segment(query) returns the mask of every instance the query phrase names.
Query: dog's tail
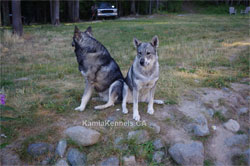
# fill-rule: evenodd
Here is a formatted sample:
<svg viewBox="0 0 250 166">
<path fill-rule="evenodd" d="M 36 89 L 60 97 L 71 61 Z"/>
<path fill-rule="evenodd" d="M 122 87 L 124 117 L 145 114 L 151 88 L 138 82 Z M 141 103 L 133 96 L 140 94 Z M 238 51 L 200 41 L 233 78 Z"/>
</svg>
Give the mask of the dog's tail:
<svg viewBox="0 0 250 166">
<path fill-rule="evenodd" d="M 115 101 L 120 102 L 121 102 L 123 97 L 123 89 L 124 83 L 125 83 L 123 79 L 120 79 L 116 80 L 111 89 L 111 94 L 117 96 L 117 100 Z"/>
<path fill-rule="evenodd" d="M 109 89 L 109 97 L 107 103 L 103 105 L 95 106 L 95 109 L 104 109 L 109 107 L 113 105 L 118 102 L 121 102 L 122 100 L 122 96 L 124 81 L 123 79 L 119 79 L 117 80 L 111 84 L 110 88 Z"/>
</svg>

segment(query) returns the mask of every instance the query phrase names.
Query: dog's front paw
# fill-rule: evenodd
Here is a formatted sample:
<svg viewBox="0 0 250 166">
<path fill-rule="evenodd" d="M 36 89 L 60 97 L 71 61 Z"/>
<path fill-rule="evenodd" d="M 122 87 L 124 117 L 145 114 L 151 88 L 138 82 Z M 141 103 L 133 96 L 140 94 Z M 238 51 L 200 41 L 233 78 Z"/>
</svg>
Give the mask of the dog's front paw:
<svg viewBox="0 0 250 166">
<path fill-rule="evenodd" d="M 95 106 L 94 109 L 98 110 L 103 109 L 103 106 L 99 105 L 100 106 Z"/>
<path fill-rule="evenodd" d="M 138 114 L 133 114 L 133 119 L 137 121 L 140 121 L 140 115 Z"/>
<path fill-rule="evenodd" d="M 128 109 L 127 108 L 123 108 L 122 110 L 123 114 L 127 114 L 128 113 Z"/>
<path fill-rule="evenodd" d="M 83 111 L 85 108 L 81 106 L 77 107 L 74 109 L 77 111 Z"/>
<path fill-rule="evenodd" d="M 159 105 L 164 104 L 164 101 L 162 100 L 154 100 L 155 105 L 156 104 L 161 104 Z"/>
<path fill-rule="evenodd" d="M 147 113 L 151 115 L 154 113 L 154 109 L 148 109 Z"/>
</svg>

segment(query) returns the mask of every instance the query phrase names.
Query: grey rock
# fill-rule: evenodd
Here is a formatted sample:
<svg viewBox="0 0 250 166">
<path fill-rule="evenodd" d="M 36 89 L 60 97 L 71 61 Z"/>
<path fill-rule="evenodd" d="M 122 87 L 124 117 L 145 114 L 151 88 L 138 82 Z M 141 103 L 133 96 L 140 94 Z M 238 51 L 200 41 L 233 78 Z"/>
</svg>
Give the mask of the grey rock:
<svg viewBox="0 0 250 166">
<path fill-rule="evenodd" d="M 247 107 L 243 107 L 239 109 L 238 114 L 239 115 L 246 114 L 248 112 L 248 108 Z"/>
<path fill-rule="evenodd" d="M 98 142 L 100 138 L 101 134 L 98 132 L 94 130 L 81 126 L 74 126 L 76 127 L 71 127 L 65 130 L 64 133 L 74 141 L 80 145 L 85 146 L 93 145 L 94 144 Z"/>
<path fill-rule="evenodd" d="M 69 166 L 66 160 L 64 159 L 60 159 L 60 160 L 56 162 L 55 166 Z"/>
<path fill-rule="evenodd" d="M 245 134 L 241 134 L 239 135 L 235 135 L 231 137 L 225 139 L 225 141 L 224 141 L 227 146 L 229 146 L 242 145 L 247 144 L 248 138 L 249 137 Z"/>
<path fill-rule="evenodd" d="M 43 161 L 42 159 L 41 165 L 48 165 L 51 160 L 51 159 L 52 158 L 49 157 L 45 158 Z"/>
<path fill-rule="evenodd" d="M 240 126 L 238 122 L 232 119 L 229 120 L 229 121 L 223 124 L 224 127 L 228 130 L 229 130 L 233 132 L 237 132 L 240 128 Z"/>
<path fill-rule="evenodd" d="M 108 117 L 107 120 L 108 121 L 113 122 L 117 120 L 117 117 L 114 115 L 112 115 Z"/>
<path fill-rule="evenodd" d="M 194 128 L 196 125 L 197 124 L 191 123 L 190 123 L 186 125 L 185 124 L 184 129 L 188 132 L 193 132 Z"/>
<path fill-rule="evenodd" d="M 122 137 L 117 137 L 114 141 L 114 147 L 120 150 L 127 150 L 128 148 L 128 146 L 127 145 L 122 143 L 123 139 Z"/>
<path fill-rule="evenodd" d="M 246 162 L 248 163 L 248 166 L 250 165 L 250 149 L 247 150 L 243 153 L 245 157 Z"/>
<path fill-rule="evenodd" d="M 119 166 L 119 159 L 118 158 L 114 156 L 115 157 L 112 157 L 105 159 L 99 163 L 99 166 Z"/>
<path fill-rule="evenodd" d="M 28 147 L 28 153 L 34 157 L 40 156 L 53 151 L 53 147 L 52 145 L 47 143 L 40 142 L 38 143 L 30 144 Z"/>
<path fill-rule="evenodd" d="M 135 156 L 124 156 L 123 158 L 123 162 L 124 166 L 137 166 L 135 158 Z"/>
<path fill-rule="evenodd" d="M 200 125 L 195 125 L 194 130 L 194 134 L 197 136 L 206 136 L 210 134 L 209 130 L 207 125 L 202 126 Z"/>
<path fill-rule="evenodd" d="M 204 159 L 204 148 L 202 143 L 200 142 L 192 142 L 187 144 L 179 143 L 176 144 L 171 147 L 170 146 L 169 152 L 172 157 L 177 163 L 185 166 L 198 165 L 203 165 Z"/>
<path fill-rule="evenodd" d="M 67 154 L 67 160 L 71 166 L 85 166 L 86 164 L 87 158 L 85 154 L 80 152 L 76 149 L 72 148 L 70 148 Z"/>
<path fill-rule="evenodd" d="M 155 153 L 154 151 L 153 157 L 153 161 L 155 161 L 157 163 L 161 163 L 164 156 L 164 152 L 162 151 L 156 151 Z"/>
<path fill-rule="evenodd" d="M 203 126 L 203 125 L 207 125 L 207 119 L 202 115 L 200 116 L 199 116 L 195 119 L 196 123 Z"/>
<path fill-rule="evenodd" d="M 206 113 L 211 117 L 213 117 L 214 113 L 214 110 L 210 108 L 211 109 L 206 110 Z"/>
<path fill-rule="evenodd" d="M 60 156 L 61 157 L 63 157 L 64 154 L 67 146 L 67 144 L 66 140 L 60 140 L 58 143 L 57 147 L 56 148 L 56 154 Z"/>
<path fill-rule="evenodd" d="M 193 133 L 197 136 L 206 136 L 210 134 L 207 122 L 207 119 L 202 115 L 200 116 L 199 116 L 196 118 L 194 123 L 191 123 L 184 126 L 184 129 L 189 132 L 195 132 Z"/>
<path fill-rule="evenodd" d="M 164 145 L 162 140 L 160 139 L 155 139 L 153 142 L 154 149 L 157 150 L 164 148 Z"/>
<path fill-rule="evenodd" d="M 225 87 L 223 87 L 222 90 L 226 92 L 230 92 L 230 89 Z"/>
<path fill-rule="evenodd" d="M 153 129 L 155 133 L 159 134 L 160 132 L 160 126 L 155 123 L 151 122 L 149 123 L 149 127 Z"/>
<path fill-rule="evenodd" d="M 7 149 L 1 149 L 0 152 L 0 165 L 5 166 L 18 166 L 22 165 L 20 159 L 18 155 L 11 151 Z"/>
<path fill-rule="evenodd" d="M 135 139 L 137 144 L 145 143 L 145 142 L 149 141 L 150 138 L 148 132 L 145 130 L 139 130 L 135 131 L 130 131 L 128 134 L 128 139 Z"/>
</svg>

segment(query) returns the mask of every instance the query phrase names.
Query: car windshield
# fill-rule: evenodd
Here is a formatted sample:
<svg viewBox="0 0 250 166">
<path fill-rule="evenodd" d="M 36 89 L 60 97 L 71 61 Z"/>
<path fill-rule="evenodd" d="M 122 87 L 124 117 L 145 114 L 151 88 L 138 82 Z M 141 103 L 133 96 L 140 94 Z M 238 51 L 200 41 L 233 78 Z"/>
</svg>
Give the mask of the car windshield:
<svg viewBox="0 0 250 166">
<path fill-rule="evenodd" d="M 112 8 L 112 5 L 109 3 L 101 3 L 97 6 L 100 8 Z"/>
</svg>

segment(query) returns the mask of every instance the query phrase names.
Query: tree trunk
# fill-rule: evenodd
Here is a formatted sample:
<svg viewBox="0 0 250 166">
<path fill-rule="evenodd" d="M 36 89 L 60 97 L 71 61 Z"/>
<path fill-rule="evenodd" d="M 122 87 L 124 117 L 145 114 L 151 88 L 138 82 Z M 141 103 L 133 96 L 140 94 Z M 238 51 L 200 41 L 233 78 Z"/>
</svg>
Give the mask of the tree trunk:
<svg viewBox="0 0 250 166">
<path fill-rule="evenodd" d="M 151 16 L 152 12 L 152 0 L 149 0 L 149 13 Z"/>
<path fill-rule="evenodd" d="M 74 17 L 73 21 L 76 22 L 80 21 L 79 20 L 79 0 L 75 0 L 74 3 L 74 7 L 73 5 L 74 9 Z"/>
<path fill-rule="evenodd" d="M 68 3 L 68 15 L 69 21 L 74 22 L 78 22 L 79 20 L 79 0 L 74 0 L 76 1 L 69 0 Z"/>
<path fill-rule="evenodd" d="M 132 0 L 131 3 L 131 14 L 135 15 L 134 14 L 136 13 L 135 8 L 135 0 Z"/>
<path fill-rule="evenodd" d="M 119 1 L 119 9 L 118 11 L 119 13 L 120 18 L 123 14 L 122 1 Z"/>
<path fill-rule="evenodd" d="M 137 14 L 141 13 L 140 12 L 140 1 L 138 1 L 137 4 Z"/>
<path fill-rule="evenodd" d="M 231 6 L 233 6 L 233 0 L 231 0 Z"/>
<path fill-rule="evenodd" d="M 51 21 L 52 25 L 58 25 L 60 24 L 60 20 L 59 9 L 60 5 L 59 0 L 50 0 L 50 11 Z"/>
<path fill-rule="evenodd" d="M 156 0 L 156 12 L 160 11 L 159 10 L 159 0 Z"/>
<path fill-rule="evenodd" d="M 73 11 L 73 7 L 71 6 L 73 6 L 73 2 L 69 0 L 67 4 L 68 8 L 68 19 L 69 21 L 73 21 L 73 14 L 72 16 Z"/>
<path fill-rule="evenodd" d="M 55 16 L 54 18 L 54 11 L 53 13 L 54 9 L 54 5 L 53 0 L 50 0 L 50 12 L 51 24 L 54 24 L 55 20 L 54 21 Z"/>
<path fill-rule="evenodd" d="M 5 0 L 7 1 L 4 0 L 2 2 L 1 0 L 1 5 L 3 17 L 3 25 L 7 26 L 10 25 L 9 9 L 9 1 Z"/>
<path fill-rule="evenodd" d="M 2 24 L 1 13 L 2 11 L 1 6 L 2 6 L 0 1 L 0 27 Z"/>
<path fill-rule="evenodd" d="M 59 0 L 55 0 L 55 6 L 54 13 L 55 11 L 54 15 L 55 17 L 55 21 L 54 25 L 59 25 L 60 21 L 59 22 L 60 18 L 59 16 L 61 15 L 59 15 L 60 9 L 60 5 Z"/>
<path fill-rule="evenodd" d="M 13 30 L 13 34 L 18 34 L 16 35 L 22 36 L 23 30 L 21 16 L 21 9 L 20 0 L 12 0 L 12 22 Z"/>
</svg>

